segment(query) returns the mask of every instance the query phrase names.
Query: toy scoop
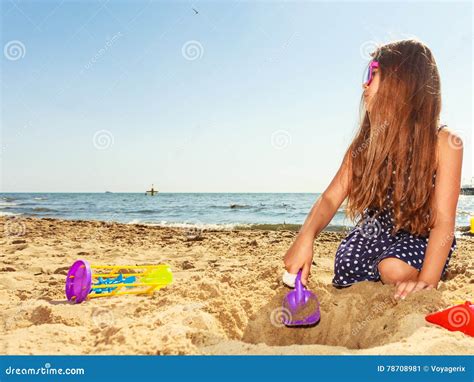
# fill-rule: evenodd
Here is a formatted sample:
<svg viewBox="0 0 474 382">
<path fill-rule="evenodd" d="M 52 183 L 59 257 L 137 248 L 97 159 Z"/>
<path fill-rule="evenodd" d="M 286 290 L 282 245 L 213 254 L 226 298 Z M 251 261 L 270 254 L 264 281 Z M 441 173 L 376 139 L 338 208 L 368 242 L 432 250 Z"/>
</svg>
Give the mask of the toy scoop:
<svg viewBox="0 0 474 382">
<path fill-rule="evenodd" d="M 474 305 L 471 301 L 466 301 L 462 304 L 456 305 L 442 311 L 430 314 L 425 317 L 425 320 L 431 323 L 439 325 L 451 331 L 459 331 L 467 335 L 474 337 Z"/>
<path fill-rule="evenodd" d="M 286 295 L 283 301 L 283 308 L 290 312 L 283 319 L 283 323 L 287 326 L 308 326 L 315 325 L 320 319 L 320 313 L 319 302 L 315 294 L 304 287 L 301 281 L 301 275 L 302 271 L 300 270 L 297 275 L 295 281 L 295 289 Z"/>
</svg>

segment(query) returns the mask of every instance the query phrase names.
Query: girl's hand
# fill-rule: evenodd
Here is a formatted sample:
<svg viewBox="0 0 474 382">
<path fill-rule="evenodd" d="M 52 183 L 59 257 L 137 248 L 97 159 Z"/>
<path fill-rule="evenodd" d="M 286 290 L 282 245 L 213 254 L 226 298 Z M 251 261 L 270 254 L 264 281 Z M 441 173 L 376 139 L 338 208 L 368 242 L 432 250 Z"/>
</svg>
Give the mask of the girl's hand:
<svg viewBox="0 0 474 382">
<path fill-rule="evenodd" d="M 284 262 L 285 268 L 289 273 L 293 274 L 297 274 L 300 269 L 302 269 L 301 282 L 306 286 L 309 275 L 313 257 L 313 239 L 309 237 L 299 236 L 295 240 L 288 250 L 284 257 Z"/>
<path fill-rule="evenodd" d="M 416 281 L 409 281 L 397 282 L 396 287 L 396 291 L 394 296 L 397 300 L 397 298 L 404 299 L 411 293 L 426 289 L 427 290 L 435 288 L 435 286 L 426 282 L 421 280 Z"/>
</svg>

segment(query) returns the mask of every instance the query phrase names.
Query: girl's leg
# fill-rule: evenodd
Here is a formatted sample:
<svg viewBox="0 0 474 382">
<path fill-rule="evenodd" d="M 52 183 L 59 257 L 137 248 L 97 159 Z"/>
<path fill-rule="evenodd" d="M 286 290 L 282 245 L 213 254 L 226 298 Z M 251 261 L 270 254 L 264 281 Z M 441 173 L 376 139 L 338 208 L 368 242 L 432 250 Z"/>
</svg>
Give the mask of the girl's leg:
<svg viewBox="0 0 474 382">
<path fill-rule="evenodd" d="M 382 260 L 378 265 L 378 270 L 380 275 L 381 281 L 385 284 L 395 284 L 400 281 L 407 281 L 411 280 L 416 281 L 418 274 L 418 270 L 405 262 L 401 260 L 394 257 L 390 257 Z"/>
</svg>

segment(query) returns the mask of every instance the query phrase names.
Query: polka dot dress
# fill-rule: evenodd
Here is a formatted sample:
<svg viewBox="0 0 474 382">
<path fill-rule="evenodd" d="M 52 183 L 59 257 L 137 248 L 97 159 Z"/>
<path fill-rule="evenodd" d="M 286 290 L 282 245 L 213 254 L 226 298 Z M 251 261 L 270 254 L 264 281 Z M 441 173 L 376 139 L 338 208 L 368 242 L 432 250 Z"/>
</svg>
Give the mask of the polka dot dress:
<svg viewBox="0 0 474 382">
<path fill-rule="evenodd" d="M 402 230 L 392 236 L 390 233 L 393 226 L 393 219 L 389 210 L 385 209 L 377 218 L 373 218 L 373 210 L 367 213 L 364 220 L 357 226 L 353 228 L 347 236 L 341 243 L 336 253 L 335 260 L 333 284 L 337 286 L 348 286 L 361 281 L 380 281 L 380 276 L 378 269 L 379 262 L 386 258 L 393 257 L 401 260 L 420 271 L 423 263 L 428 241 L 428 237 L 417 236 Z M 447 269 L 452 253 L 456 247 L 456 239 L 453 238 L 448 257 L 443 270 L 443 276 Z"/>
<path fill-rule="evenodd" d="M 399 259 L 420 271 L 422 267 L 429 237 L 416 236 L 406 231 L 402 230 L 393 235 L 390 233 L 393 227 L 393 212 L 392 207 L 393 203 L 390 199 L 390 190 L 387 196 L 387 205 L 375 219 L 374 215 L 375 211 L 371 209 L 366 210 L 360 223 L 352 229 L 345 239 L 343 239 L 337 250 L 335 258 L 333 285 L 338 286 L 348 286 L 361 281 L 380 281 L 380 276 L 377 265 L 384 259 L 391 257 Z M 456 247 L 456 239 L 453 238 L 448 257 L 443 270 L 442 276 L 445 274 L 452 254 Z"/>
</svg>

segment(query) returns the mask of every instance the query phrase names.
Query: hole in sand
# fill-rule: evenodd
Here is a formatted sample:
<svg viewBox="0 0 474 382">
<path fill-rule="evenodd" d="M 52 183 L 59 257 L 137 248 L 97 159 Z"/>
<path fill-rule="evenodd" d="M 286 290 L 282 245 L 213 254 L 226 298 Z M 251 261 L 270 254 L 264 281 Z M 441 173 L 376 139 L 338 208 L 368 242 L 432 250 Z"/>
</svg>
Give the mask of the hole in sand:
<svg viewBox="0 0 474 382">
<path fill-rule="evenodd" d="M 403 301 L 395 301 L 392 296 L 393 290 L 391 286 L 370 282 L 362 282 L 348 288 L 338 289 L 326 285 L 315 288 L 309 287 L 317 294 L 320 304 L 321 318 L 318 324 L 312 327 L 287 327 L 281 323 L 286 312 L 282 311 L 282 303 L 284 296 L 290 291 L 287 287 L 279 289 L 274 297 L 254 315 L 250 318 L 241 341 L 254 344 L 263 343 L 272 346 L 301 345 L 320 345 L 341 346 L 351 349 L 364 349 L 402 340 L 409 336 L 421 326 L 425 326 L 424 313 L 438 310 L 444 306 L 441 296 L 438 291 L 424 292 L 419 292 L 417 296 L 410 297 Z"/>
</svg>

